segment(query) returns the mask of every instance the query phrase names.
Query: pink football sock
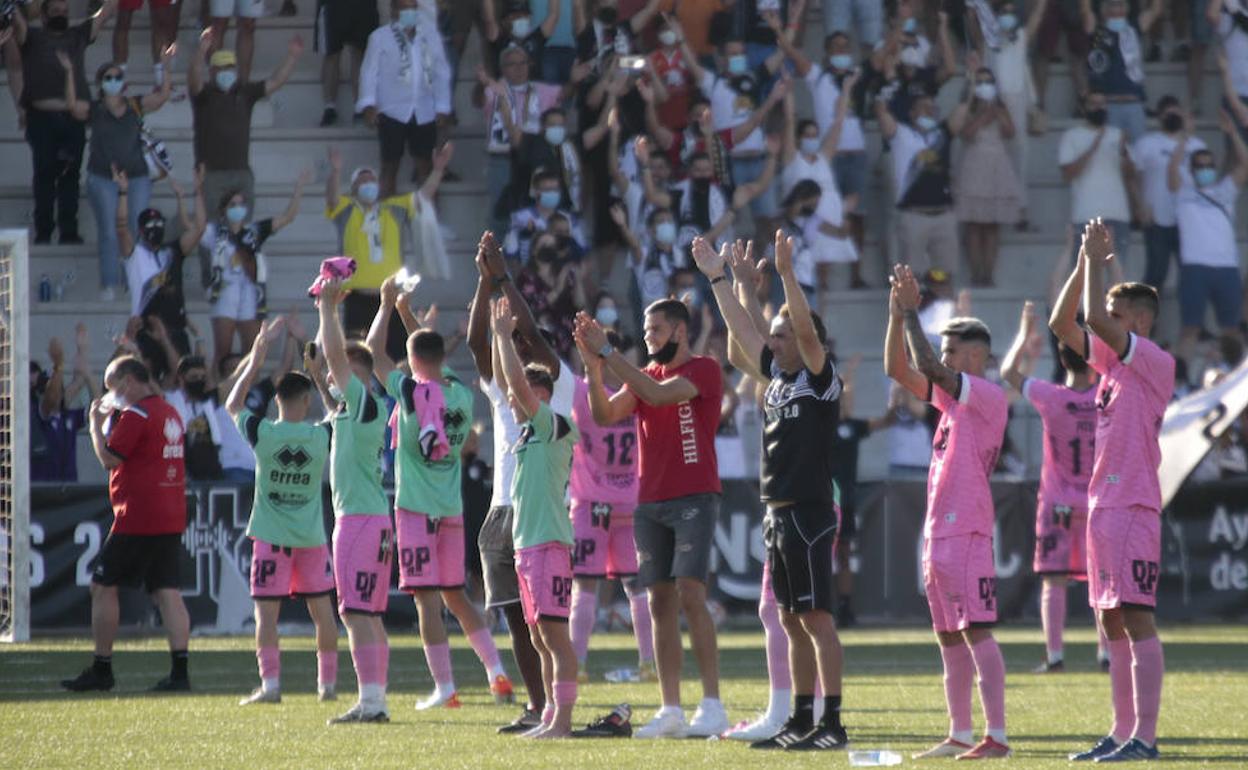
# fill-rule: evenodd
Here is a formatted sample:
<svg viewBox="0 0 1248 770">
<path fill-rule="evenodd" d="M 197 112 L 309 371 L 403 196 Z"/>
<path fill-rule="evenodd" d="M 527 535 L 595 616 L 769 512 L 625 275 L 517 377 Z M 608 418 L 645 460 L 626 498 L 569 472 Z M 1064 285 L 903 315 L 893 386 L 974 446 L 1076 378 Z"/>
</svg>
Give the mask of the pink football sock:
<svg viewBox="0 0 1248 770">
<path fill-rule="evenodd" d="M 383 681 L 378 669 L 379 659 L 374 648 L 377 645 L 363 644 L 355 647 L 350 651 L 358 682 L 361 689 L 364 685 L 379 684 Z"/>
<path fill-rule="evenodd" d="M 379 681 L 383 688 L 388 684 L 388 674 L 390 654 L 388 639 L 373 646 L 376 657 L 376 664 L 379 677 Z"/>
<path fill-rule="evenodd" d="M 445 642 L 440 644 L 430 645 L 424 645 L 424 651 L 429 669 L 435 684 L 440 687 L 445 686 L 451 690 L 454 689 L 451 659 L 450 655 L 449 644 Z"/>
<path fill-rule="evenodd" d="M 503 672 L 500 656 L 488 627 L 483 627 L 467 635 L 468 642 L 485 668 L 491 680 L 498 674 Z"/>
<path fill-rule="evenodd" d="M 978 642 L 969 649 L 978 674 L 980 695 L 988 731 L 1005 731 L 1005 671 L 1003 657 L 999 646 L 994 637 L 989 637 Z"/>
<path fill-rule="evenodd" d="M 630 611 L 639 654 L 639 661 L 654 661 L 654 653 L 651 617 L 649 608 L 648 593 L 644 590 L 636 590 L 629 598 Z"/>
<path fill-rule="evenodd" d="M 1154 637 L 1145 640 L 1130 643 L 1130 650 L 1133 662 L 1132 669 L 1132 678 L 1134 693 L 1135 722 L 1133 736 L 1151 746 L 1155 743 L 1164 671 L 1164 660 L 1163 649 L 1159 637 Z"/>
<path fill-rule="evenodd" d="M 333 686 L 337 683 L 338 657 L 337 651 L 325 651 L 317 650 L 318 677 L 318 685 L 326 685 Z"/>
<path fill-rule="evenodd" d="M 1046 652 L 1050 663 L 1061 660 L 1063 656 L 1063 634 L 1067 611 L 1067 592 L 1064 586 L 1060 587 L 1051 584 L 1045 580 L 1042 589 L 1042 621 L 1046 642 Z"/>
<path fill-rule="evenodd" d="M 973 663 L 971 651 L 965 643 L 959 643 L 948 646 L 940 646 L 941 655 L 944 669 L 944 681 L 947 706 L 950 723 L 950 735 L 970 734 L 973 728 L 972 715 Z"/>
<path fill-rule="evenodd" d="M 592 634 L 596 619 L 597 596 L 595 590 L 583 590 L 576 588 L 573 593 L 570 617 L 570 633 L 572 643 L 577 660 L 581 662 L 586 660 L 589 642 Z"/>
<path fill-rule="evenodd" d="M 261 680 L 276 680 L 280 678 L 280 655 L 279 646 L 274 646 L 260 647 L 257 651 L 258 667 Z"/>
<path fill-rule="evenodd" d="M 577 699 L 577 683 L 574 679 L 573 681 L 555 681 L 553 688 L 553 698 L 556 706 L 573 705 Z"/>
<path fill-rule="evenodd" d="M 1131 647 L 1129 640 L 1125 636 L 1119 639 L 1108 639 L 1108 643 L 1113 710 L 1113 724 L 1111 735 L 1115 741 L 1121 744 L 1131 737 L 1135 721 Z"/>
<path fill-rule="evenodd" d="M 767 664 L 771 690 L 792 690 L 792 683 L 788 660 L 788 640 L 780 621 L 778 606 L 768 583 L 764 585 L 758 612 L 764 630 L 767 655 Z"/>
</svg>

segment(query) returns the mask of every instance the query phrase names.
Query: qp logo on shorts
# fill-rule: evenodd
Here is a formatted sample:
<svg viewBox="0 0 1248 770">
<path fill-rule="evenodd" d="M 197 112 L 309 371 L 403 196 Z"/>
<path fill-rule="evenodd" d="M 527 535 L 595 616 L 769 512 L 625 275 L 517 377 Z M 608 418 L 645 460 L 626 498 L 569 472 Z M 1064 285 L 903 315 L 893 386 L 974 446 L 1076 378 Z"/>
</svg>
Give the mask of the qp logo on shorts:
<svg viewBox="0 0 1248 770">
<path fill-rule="evenodd" d="M 1141 593 L 1151 595 L 1155 594 L 1156 586 L 1159 575 L 1159 567 L 1158 562 L 1142 560 L 1132 560 L 1132 577 Z"/>
</svg>

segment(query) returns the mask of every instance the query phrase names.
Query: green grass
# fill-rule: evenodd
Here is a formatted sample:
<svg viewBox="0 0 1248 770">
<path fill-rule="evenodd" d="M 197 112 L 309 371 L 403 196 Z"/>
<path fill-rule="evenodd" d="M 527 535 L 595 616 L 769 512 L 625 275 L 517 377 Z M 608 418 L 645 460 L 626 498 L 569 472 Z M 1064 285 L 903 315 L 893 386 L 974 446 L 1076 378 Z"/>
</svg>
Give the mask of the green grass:
<svg viewBox="0 0 1248 770">
<path fill-rule="evenodd" d="M 0 767 L 399 767 L 617 768 L 748 767 L 764 762 L 796 767 L 849 765 L 844 755 L 760 755 L 737 743 L 610 741 L 533 742 L 495 735 L 493 728 L 515 716 L 515 707 L 494 705 L 485 689 L 484 676 L 462 637 L 452 637 L 463 709 L 418 713 L 412 708 L 416 695 L 428 690 L 429 680 L 416 637 L 405 633 L 392 637 L 391 724 L 326 727 L 325 720 L 352 704 L 354 679 L 343 639 L 338 703 L 317 703 L 314 693 L 315 665 L 310 637 L 284 639 L 284 702 L 243 710 L 234 704 L 256 684 L 255 656 L 249 638 L 194 639 L 191 671 L 195 693 L 157 698 L 142 691 L 167 670 L 167 655 L 160 639 L 124 641 L 114 655 L 118 689 L 108 694 L 74 695 L 58 691 L 58 679 L 74 675 L 89 660 L 87 640 L 52 640 L 0 648 Z M 1160 728 L 1160 746 L 1169 766 L 1219 764 L 1231 767 L 1248 765 L 1248 629 L 1240 625 L 1165 628 L 1167 670 Z M 926 629 L 846 631 L 845 721 L 856 748 L 893 748 L 907 757 L 943 736 L 946 726 L 938 653 Z M 1090 745 L 1108 727 L 1109 679 L 1093 667 L 1094 638 L 1089 628 L 1071 631 L 1067 649 L 1068 673 L 1041 677 L 1026 672 L 1041 656 L 1039 629 L 1005 628 L 998 633 L 1009 669 L 1007 703 L 1014 763 L 1027 767 L 1068 767 L 1066 752 Z M 633 704 L 635 725 L 643 722 L 657 705 L 657 685 L 612 685 L 601 681 L 603 671 L 634 662 L 630 636 L 598 635 L 594 638 L 589 669 L 598 683 L 582 688 L 574 721 L 583 723 L 624 701 Z M 767 684 L 761 632 L 731 631 L 720 635 L 724 699 L 735 722 L 765 705 Z M 686 660 L 685 701 L 696 702 L 699 692 L 690 658 Z"/>
</svg>

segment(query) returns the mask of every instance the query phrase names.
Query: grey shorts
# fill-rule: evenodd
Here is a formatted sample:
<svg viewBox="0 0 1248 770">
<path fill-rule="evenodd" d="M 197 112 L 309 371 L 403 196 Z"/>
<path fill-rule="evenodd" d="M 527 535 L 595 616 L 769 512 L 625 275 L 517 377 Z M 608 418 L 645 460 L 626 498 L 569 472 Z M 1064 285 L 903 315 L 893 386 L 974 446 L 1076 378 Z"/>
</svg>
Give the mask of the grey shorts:
<svg viewBox="0 0 1248 770">
<path fill-rule="evenodd" d="M 637 586 L 644 588 L 679 578 L 693 578 L 705 583 L 709 578 L 710 558 L 721 501 L 720 494 L 706 493 L 638 505 L 634 515 L 634 535 L 638 556 Z"/>
<path fill-rule="evenodd" d="M 497 607 L 520 602 L 520 594 L 516 570 L 512 529 L 514 510 L 512 506 L 497 506 L 490 509 L 481 527 L 477 542 L 480 553 L 487 608 Z"/>
</svg>

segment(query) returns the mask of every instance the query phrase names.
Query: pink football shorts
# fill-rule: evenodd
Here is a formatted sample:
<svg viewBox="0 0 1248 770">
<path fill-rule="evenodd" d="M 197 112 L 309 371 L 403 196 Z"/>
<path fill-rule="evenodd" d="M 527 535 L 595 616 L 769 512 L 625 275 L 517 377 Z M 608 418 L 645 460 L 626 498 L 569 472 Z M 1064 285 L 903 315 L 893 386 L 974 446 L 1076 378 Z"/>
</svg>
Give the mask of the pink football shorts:
<svg viewBox="0 0 1248 770">
<path fill-rule="evenodd" d="M 393 533 L 388 515 L 341 515 L 336 521 L 333 534 L 333 558 L 335 582 L 338 588 L 338 606 L 340 615 L 349 611 L 380 616 L 387 607 L 393 545 Z"/>
<path fill-rule="evenodd" d="M 637 555 L 633 532 L 633 505 L 615 504 L 573 500 L 571 513 L 575 542 L 572 555 L 573 572 L 575 576 L 617 578 L 634 576 L 637 572 Z"/>
<path fill-rule="evenodd" d="M 398 588 L 409 593 L 418 589 L 448 589 L 463 588 L 465 581 L 465 559 L 463 515 L 437 518 L 399 508 L 396 512 L 396 530 L 399 553 L 400 579 Z"/>
<path fill-rule="evenodd" d="M 1036 541 L 1032 569 L 1038 574 L 1066 574 L 1077 580 L 1086 580 L 1087 562 L 1086 547 L 1088 514 L 1086 508 L 1053 505 L 1041 500 L 1036 511 Z"/>
<path fill-rule="evenodd" d="M 334 579 L 328 546 L 323 544 L 315 547 L 297 548 L 274 545 L 253 537 L 253 550 L 251 566 L 250 589 L 252 598 L 273 598 L 318 596 L 330 593 L 334 588 Z"/>
<path fill-rule="evenodd" d="M 526 548 L 518 549 L 515 554 L 517 576 L 526 624 L 533 626 L 541 619 L 567 620 L 570 614 L 570 601 L 572 590 L 572 572 L 570 546 L 560 542 L 550 542 Z"/>
<path fill-rule="evenodd" d="M 925 541 L 923 561 L 924 586 L 931 614 L 933 628 L 937 633 L 963 631 L 975 625 L 996 623 L 997 617 L 996 582 L 992 537 L 980 534 L 967 534 Z"/>
<path fill-rule="evenodd" d="M 1157 586 L 1160 574 L 1161 524 L 1159 512 L 1142 506 L 1132 506 L 1124 508 L 1093 508 L 1088 521 L 1088 553 L 1089 603 L 1095 609 L 1112 609 L 1127 605 L 1155 607 Z"/>
</svg>

